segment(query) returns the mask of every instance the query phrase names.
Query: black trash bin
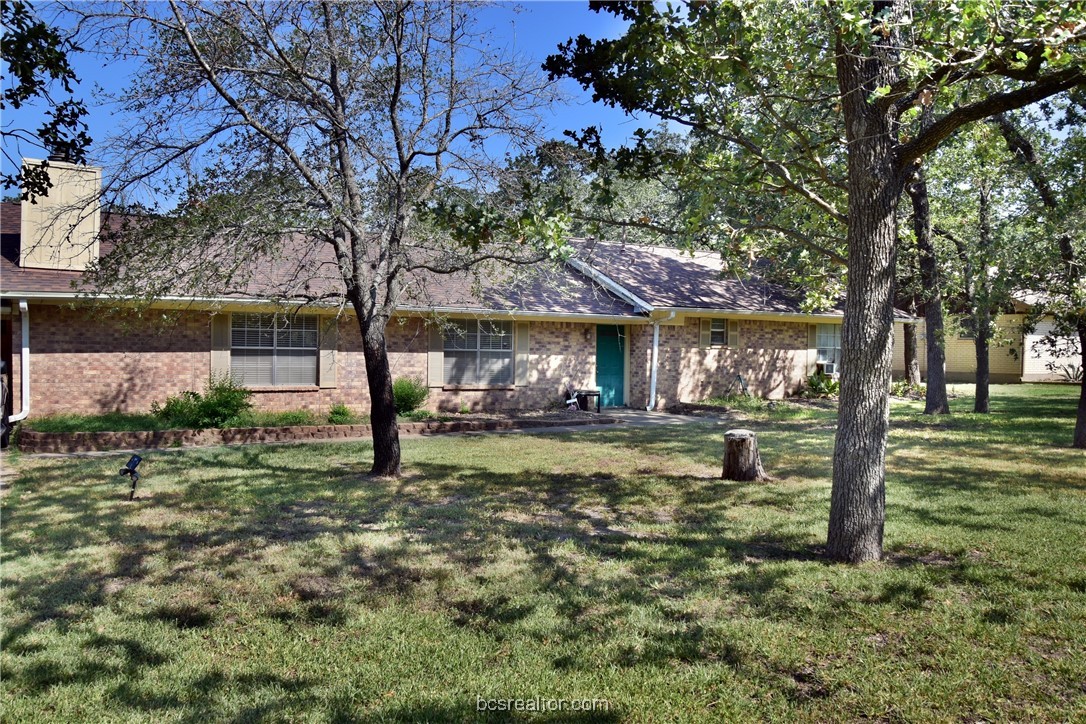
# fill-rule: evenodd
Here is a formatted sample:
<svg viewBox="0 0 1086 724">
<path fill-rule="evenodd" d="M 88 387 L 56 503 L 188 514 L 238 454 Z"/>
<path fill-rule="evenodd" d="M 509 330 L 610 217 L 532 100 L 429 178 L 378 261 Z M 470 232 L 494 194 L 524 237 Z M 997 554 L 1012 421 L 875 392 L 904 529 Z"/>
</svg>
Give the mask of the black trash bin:
<svg viewBox="0 0 1086 724">
<path fill-rule="evenodd" d="M 580 410 L 585 411 L 589 411 L 589 396 L 579 391 L 576 396 Z"/>
</svg>

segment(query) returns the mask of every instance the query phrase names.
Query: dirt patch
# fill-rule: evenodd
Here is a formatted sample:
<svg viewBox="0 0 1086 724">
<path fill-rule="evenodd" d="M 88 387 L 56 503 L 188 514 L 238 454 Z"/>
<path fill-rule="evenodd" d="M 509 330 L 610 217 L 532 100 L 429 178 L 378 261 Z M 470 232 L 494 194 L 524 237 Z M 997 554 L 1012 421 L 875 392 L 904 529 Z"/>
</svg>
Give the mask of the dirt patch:
<svg viewBox="0 0 1086 724">
<path fill-rule="evenodd" d="M 291 582 L 290 587 L 294 596 L 305 602 L 331 599 L 339 594 L 340 588 L 336 582 L 329 578 L 322 576 L 304 576 Z"/>
<path fill-rule="evenodd" d="M 694 403 L 680 403 L 666 407 L 666 412 L 672 414 L 706 418 L 715 418 L 741 420 L 749 419 L 742 412 L 725 406 Z"/>
</svg>

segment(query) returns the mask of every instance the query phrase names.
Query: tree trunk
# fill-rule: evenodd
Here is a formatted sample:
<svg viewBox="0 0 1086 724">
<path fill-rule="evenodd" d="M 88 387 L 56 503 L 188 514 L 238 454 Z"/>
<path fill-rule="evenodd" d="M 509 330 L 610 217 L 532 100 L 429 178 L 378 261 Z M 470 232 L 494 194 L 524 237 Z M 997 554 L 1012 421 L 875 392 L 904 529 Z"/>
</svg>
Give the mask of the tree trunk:
<svg viewBox="0 0 1086 724">
<path fill-rule="evenodd" d="M 986 180 L 981 185 L 979 192 L 978 223 L 978 262 L 975 266 L 976 272 L 976 279 L 973 286 L 976 365 L 974 413 L 989 413 L 990 364 L 989 359 L 990 341 L 992 336 L 991 325 L 991 283 L 989 277 L 989 260 L 991 252 L 992 238 L 990 211 L 990 187 Z"/>
<path fill-rule="evenodd" d="M 920 365 L 918 357 L 917 330 L 915 324 L 903 324 L 905 369 L 908 384 L 915 387 L 920 385 L 921 381 Z"/>
<path fill-rule="evenodd" d="M 1073 438 L 1073 447 L 1086 449 L 1086 323 L 1079 323 L 1078 331 L 1083 378 L 1080 389 L 1076 423 Z"/>
<path fill-rule="evenodd" d="M 374 451 L 374 460 L 370 475 L 381 476 L 399 476 L 401 472 L 401 455 L 392 385 L 392 377 L 386 348 L 385 326 L 382 319 L 365 320 L 360 314 L 359 318 L 371 405 L 370 420 Z"/>
<path fill-rule="evenodd" d="M 761 462 L 756 435 L 752 431 L 744 429 L 734 429 L 725 432 L 725 447 L 723 461 L 722 478 L 727 480 L 742 481 L 753 481 L 770 480 Z"/>
<path fill-rule="evenodd" d="M 975 342 L 976 367 L 975 382 L 975 396 L 974 413 L 989 413 L 989 395 L 990 375 L 989 354 L 991 333 L 990 326 L 990 315 L 987 308 L 978 307 L 974 318 L 976 327 Z"/>
<path fill-rule="evenodd" d="M 913 208 L 913 226 L 917 240 L 921 283 L 925 296 L 924 302 L 925 334 L 927 362 L 927 382 L 924 414 L 949 414 L 950 410 L 947 394 L 945 366 L 945 340 L 941 286 L 936 252 L 933 244 L 927 186 L 922 169 L 918 169 L 907 189 Z"/>
<path fill-rule="evenodd" d="M 893 306 L 897 202 L 904 184 L 897 166 L 890 115 L 867 99 L 877 86 L 891 82 L 884 69 L 894 66 L 858 54 L 838 41 L 836 64 L 848 149 L 848 217 L 847 236 L 849 267 L 842 337 L 842 372 L 837 434 L 835 442 L 827 553 L 832 559 L 849 562 L 872 561 L 881 558 L 885 512 L 885 455 L 889 421 L 889 386 L 892 372 Z"/>
</svg>

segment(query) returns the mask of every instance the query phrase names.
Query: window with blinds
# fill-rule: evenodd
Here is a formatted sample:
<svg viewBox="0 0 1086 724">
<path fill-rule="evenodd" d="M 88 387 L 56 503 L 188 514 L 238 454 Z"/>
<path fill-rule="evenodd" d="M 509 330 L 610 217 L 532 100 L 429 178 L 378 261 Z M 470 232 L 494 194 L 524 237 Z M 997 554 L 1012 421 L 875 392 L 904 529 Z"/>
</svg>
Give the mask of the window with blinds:
<svg viewBox="0 0 1086 724">
<path fill-rule="evenodd" d="M 513 322 L 482 320 L 453 320 L 444 331 L 443 359 L 444 365 L 444 381 L 446 385 L 487 387 L 496 386 L 510 386 L 514 383 Z"/>
<path fill-rule="evenodd" d="M 727 346 L 727 320 L 721 319 L 712 319 L 710 322 L 710 346 L 714 347 Z"/>
<path fill-rule="evenodd" d="M 841 325 L 835 324 L 818 324 L 816 332 L 817 358 L 817 363 L 834 365 L 832 369 L 836 370 L 836 366 L 840 364 L 841 354 Z"/>
<path fill-rule="evenodd" d="M 231 329 L 231 373 L 235 380 L 246 386 L 275 386 L 316 385 L 318 380 L 318 318 L 314 316 L 299 316 L 256 314 L 233 314 Z"/>
<path fill-rule="evenodd" d="M 702 349 L 726 347 L 739 348 L 739 320 L 734 320 L 710 318 L 701 318 L 700 323 L 700 330 L 699 345 Z"/>
</svg>

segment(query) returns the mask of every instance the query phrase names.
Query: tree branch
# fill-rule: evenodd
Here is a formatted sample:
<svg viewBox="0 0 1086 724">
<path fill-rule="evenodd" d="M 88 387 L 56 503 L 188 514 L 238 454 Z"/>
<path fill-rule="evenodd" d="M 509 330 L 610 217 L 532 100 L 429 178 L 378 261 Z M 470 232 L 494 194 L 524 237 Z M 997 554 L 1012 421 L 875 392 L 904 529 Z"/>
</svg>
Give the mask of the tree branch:
<svg viewBox="0 0 1086 724">
<path fill-rule="evenodd" d="M 1034 83 L 1013 91 L 994 94 L 976 102 L 958 108 L 945 115 L 911 141 L 898 147 L 897 165 L 902 168 L 933 150 L 944 140 L 965 124 L 1025 106 L 1086 83 L 1086 74 L 1076 66 L 1042 76 Z"/>
</svg>

